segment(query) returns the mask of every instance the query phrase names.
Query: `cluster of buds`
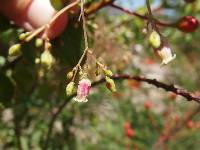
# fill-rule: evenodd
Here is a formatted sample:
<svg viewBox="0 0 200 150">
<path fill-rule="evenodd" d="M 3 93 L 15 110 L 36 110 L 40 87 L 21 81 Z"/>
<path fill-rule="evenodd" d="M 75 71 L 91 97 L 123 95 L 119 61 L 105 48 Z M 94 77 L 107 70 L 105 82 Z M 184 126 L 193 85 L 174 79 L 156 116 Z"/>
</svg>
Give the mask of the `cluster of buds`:
<svg viewBox="0 0 200 150">
<path fill-rule="evenodd" d="M 161 57 L 162 61 L 162 65 L 165 65 L 172 61 L 172 60 L 176 58 L 176 55 L 172 53 L 171 49 L 167 46 L 164 45 L 163 47 L 163 45 L 161 37 L 159 33 L 155 31 L 152 31 L 152 32 L 149 37 L 149 42 L 154 49 L 156 50 L 157 54 Z"/>
<path fill-rule="evenodd" d="M 91 85 L 91 81 L 87 78 L 87 74 L 82 72 L 84 71 L 81 68 L 81 66 L 77 65 L 73 70 L 68 73 L 67 74 L 67 79 L 70 79 L 71 81 L 66 87 L 66 94 L 69 96 L 73 94 L 74 94 L 75 84 L 74 80 L 79 69 L 79 73 L 81 80 L 79 81 L 77 90 L 76 97 L 73 98 L 74 101 L 81 102 L 87 102 L 88 100 L 87 98 L 90 92 Z M 98 61 L 97 60 L 97 64 L 99 68 L 101 68 L 105 76 L 106 85 L 108 89 L 112 92 L 116 92 L 116 87 L 113 79 L 112 78 L 113 74 L 111 70 L 107 69 L 107 67 L 106 67 Z M 99 70 L 98 71 L 99 73 Z"/>
<path fill-rule="evenodd" d="M 87 102 L 88 100 L 87 98 L 89 94 L 91 86 L 91 81 L 87 78 L 87 74 L 82 72 L 82 69 L 80 67 L 76 68 L 76 66 L 73 70 L 68 73 L 67 74 L 67 79 L 70 79 L 71 81 L 66 87 L 66 94 L 69 96 L 73 94 L 74 94 L 75 88 L 75 84 L 74 79 L 78 70 L 75 70 L 79 68 L 80 68 L 80 72 L 79 73 L 81 77 L 81 79 L 78 83 L 78 85 L 76 97 L 73 98 L 74 101 L 81 102 Z"/>
<path fill-rule="evenodd" d="M 110 91 L 114 93 L 115 92 L 117 91 L 116 88 L 114 80 L 112 78 L 113 74 L 111 70 L 107 69 L 108 68 L 104 66 L 103 69 L 102 67 L 105 76 L 106 86 Z"/>
<path fill-rule="evenodd" d="M 21 49 L 22 45 L 23 42 L 27 42 L 26 39 L 31 33 L 32 32 L 27 32 L 23 33 L 19 35 L 19 40 L 22 42 L 13 45 L 9 48 L 8 53 L 9 56 L 11 57 L 15 57 L 21 55 L 22 53 Z"/>
<path fill-rule="evenodd" d="M 36 64 L 41 64 L 42 66 L 43 67 L 47 69 L 50 69 L 53 65 L 55 63 L 55 59 L 51 53 L 50 50 L 52 46 L 51 45 L 51 44 L 48 39 L 46 41 L 42 41 L 44 40 L 40 38 L 37 38 L 35 42 L 36 47 L 41 47 L 44 43 L 45 50 L 41 53 L 40 58 L 36 58 L 35 61 Z"/>
<path fill-rule="evenodd" d="M 43 39 L 39 38 L 37 38 L 35 42 L 36 47 L 40 47 L 44 44 L 45 49 L 43 53 L 40 56 L 40 58 L 36 58 L 35 61 L 36 64 L 40 64 L 44 67 L 48 69 L 50 69 L 55 62 L 55 58 L 53 56 L 50 52 L 51 47 L 51 43 L 50 43 L 48 38 L 47 38 L 44 43 Z M 20 55 L 22 54 L 21 47 L 22 49 L 22 45 L 24 42 L 28 42 L 35 36 L 31 36 L 31 32 L 24 32 L 26 33 L 21 33 L 19 36 L 20 43 L 16 44 L 11 46 L 8 51 L 8 55 L 11 57 L 15 57 Z"/>
<path fill-rule="evenodd" d="M 100 73 L 99 69 L 101 68 L 105 76 L 106 86 L 110 91 L 114 93 L 115 92 L 117 91 L 116 88 L 114 80 L 112 79 L 113 75 L 112 71 L 110 70 L 104 65 L 97 60 L 96 59 L 97 65 L 97 69 L 95 73 L 97 74 L 95 75 L 99 75 Z"/>
</svg>

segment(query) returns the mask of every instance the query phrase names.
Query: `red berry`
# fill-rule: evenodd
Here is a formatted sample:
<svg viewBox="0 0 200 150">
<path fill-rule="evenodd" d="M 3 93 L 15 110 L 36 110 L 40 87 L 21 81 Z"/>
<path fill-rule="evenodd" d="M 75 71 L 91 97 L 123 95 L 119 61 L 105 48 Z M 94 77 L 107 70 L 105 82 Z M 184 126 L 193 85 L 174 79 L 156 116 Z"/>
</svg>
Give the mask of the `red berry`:
<svg viewBox="0 0 200 150">
<path fill-rule="evenodd" d="M 130 122 L 126 121 L 124 124 L 124 129 L 128 129 L 132 127 L 131 126 Z"/>
<path fill-rule="evenodd" d="M 145 101 L 144 104 L 145 109 L 149 109 L 153 106 L 152 105 L 151 101 L 147 100 L 149 101 Z"/>
<path fill-rule="evenodd" d="M 147 58 L 146 60 L 145 58 L 145 63 L 148 65 L 153 65 L 154 63 L 153 59 L 149 58 Z"/>
<path fill-rule="evenodd" d="M 129 128 L 125 130 L 126 135 L 127 137 L 132 138 L 135 134 L 133 129 Z"/>
<path fill-rule="evenodd" d="M 184 16 L 186 17 L 181 18 L 177 24 L 177 28 L 182 31 L 185 32 L 193 32 L 198 28 L 199 24 L 198 20 L 192 16 Z"/>
<path fill-rule="evenodd" d="M 193 121 L 191 120 L 190 119 L 187 123 L 187 127 L 190 128 L 192 128 L 194 125 Z"/>
</svg>

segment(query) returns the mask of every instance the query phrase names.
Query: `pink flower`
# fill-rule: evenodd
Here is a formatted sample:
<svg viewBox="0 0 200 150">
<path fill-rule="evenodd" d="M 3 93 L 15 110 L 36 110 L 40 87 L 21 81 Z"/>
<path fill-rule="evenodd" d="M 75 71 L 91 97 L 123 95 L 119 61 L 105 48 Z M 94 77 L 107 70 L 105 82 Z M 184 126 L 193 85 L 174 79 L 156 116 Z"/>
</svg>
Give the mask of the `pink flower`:
<svg viewBox="0 0 200 150">
<path fill-rule="evenodd" d="M 91 81 L 88 79 L 83 79 L 79 81 L 78 90 L 77 91 L 77 95 L 74 99 L 75 101 L 80 102 L 87 102 L 88 101 L 87 97 L 89 94 L 89 93 L 91 86 Z"/>
</svg>

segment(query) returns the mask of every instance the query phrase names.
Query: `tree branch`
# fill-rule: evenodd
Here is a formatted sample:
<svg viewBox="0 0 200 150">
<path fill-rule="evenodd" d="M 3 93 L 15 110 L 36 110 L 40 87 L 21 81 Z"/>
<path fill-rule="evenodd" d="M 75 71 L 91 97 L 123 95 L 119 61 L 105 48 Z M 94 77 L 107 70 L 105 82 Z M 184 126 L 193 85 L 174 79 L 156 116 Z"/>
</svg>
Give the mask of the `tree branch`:
<svg viewBox="0 0 200 150">
<path fill-rule="evenodd" d="M 92 4 L 90 7 L 85 10 L 85 16 L 89 16 L 89 15 L 93 14 L 99 10 L 104 7 L 112 4 L 115 0 L 103 0 L 97 3 Z"/>
<path fill-rule="evenodd" d="M 144 20 L 148 20 L 149 18 L 147 16 L 139 14 L 135 12 L 133 12 L 121 7 L 114 4 L 111 4 L 110 6 L 123 12 L 130 15 L 135 16 L 139 18 Z M 154 19 L 156 24 L 160 26 L 172 27 L 176 27 L 176 22 L 170 23 L 162 22 Z"/>
<path fill-rule="evenodd" d="M 192 94 L 187 91 L 180 88 L 173 86 L 175 85 L 170 85 L 160 82 L 155 79 L 149 79 L 144 77 L 136 76 L 132 76 L 124 74 L 122 75 L 116 75 L 111 78 L 116 81 L 121 80 L 125 80 L 129 79 L 131 80 L 135 80 L 139 82 L 145 82 L 152 85 L 156 86 L 157 88 L 161 88 L 167 91 L 172 92 L 178 95 L 182 96 L 188 100 L 188 101 L 192 101 L 192 100 L 198 103 L 200 103 L 200 97 L 196 97 Z M 71 99 L 77 95 L 75 94 L 74 94 L 70 96 L 59 106 L 58 107 L 57 111 L 53 113 L 53 115 L 49 123 L 46 138 L 44 142 L 44 150 L 48 149 L 48 143 L 50 139 L 54 123 L 58 116 L 69 102 L 70 102 Z M 100 84 L 105 82 L 105 80 L 104 78 L 100 80 L 92 83 L 92 87 L 94 87 Z"/>
</svg>

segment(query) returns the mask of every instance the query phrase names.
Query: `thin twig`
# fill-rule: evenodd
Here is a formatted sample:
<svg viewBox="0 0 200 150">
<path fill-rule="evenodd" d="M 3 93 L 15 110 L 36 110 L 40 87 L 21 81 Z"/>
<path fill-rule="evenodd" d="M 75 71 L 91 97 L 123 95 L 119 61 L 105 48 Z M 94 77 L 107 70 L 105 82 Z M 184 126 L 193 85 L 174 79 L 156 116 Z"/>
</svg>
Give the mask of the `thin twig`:
<svg viewBox="0 0 200 150">
<path fill-rule="evenodd" d="M 85 15 L 86 17 L 97 12 L 99 10 L 103 8 L 112 4 L 114 4 L 112 3 L 116 0 L 100 0 L 102 1 L 93 4 L 88 8 L 85 10 Z"/>
<path fill-rule="evenodd" d="M 111 4 L 110 6 L 123 12 L 129 15 L 135 16 L 139 18 L 144 20 L 148 20 L 149 18 L 147 16 L 136 13 L 138 12 L 133 12 L 124 8 L 121 7 L 114 4 Z M 162 22 L 155 19 L 153 20 L 155 20 L 157 25 L 162 26 L 171 27 L 175 27 L 176 23 L 175 22 L 171 23 Z"/>
</svg>

